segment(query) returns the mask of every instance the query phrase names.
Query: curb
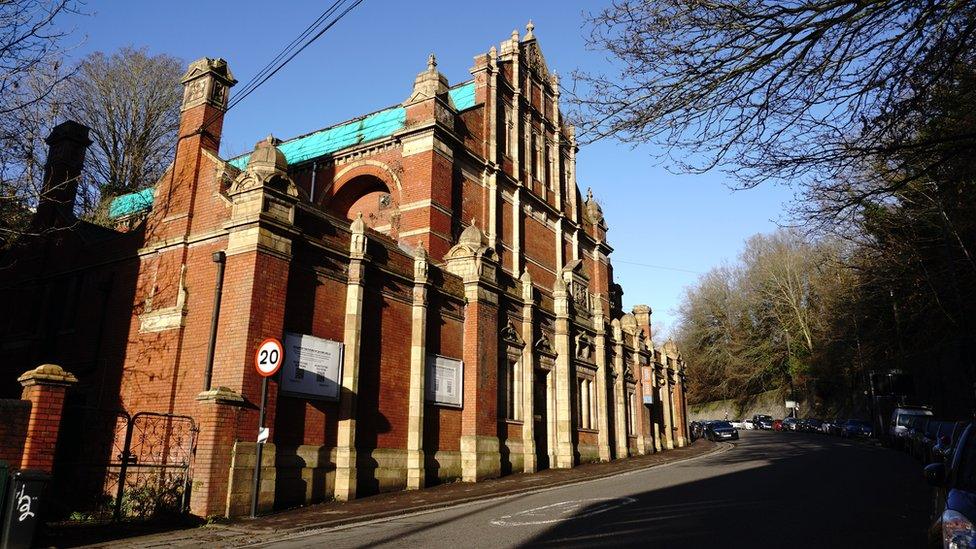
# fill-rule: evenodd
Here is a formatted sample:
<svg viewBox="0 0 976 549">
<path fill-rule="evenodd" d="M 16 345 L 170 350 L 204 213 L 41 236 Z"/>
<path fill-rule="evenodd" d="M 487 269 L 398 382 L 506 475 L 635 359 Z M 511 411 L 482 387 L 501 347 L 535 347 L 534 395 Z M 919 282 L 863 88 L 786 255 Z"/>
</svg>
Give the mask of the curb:
<svg viewBox="0 0 976 549">
<path fill-rule="evenodd" d="M 633 474 L 653 469 L 663 468 L 700 459 L 732 449 L 734 445 L 726 443 L 718 443 L 713 449 L 698 455 L 637 468 L 581 479 L 575 479 L 529 489 L 512 490 L 484 496 L 474 496 L 458 499 L 448 502 L 441 502 L 418 506 L 407 510 L 391 511 L 338 519 L 277 530 L 262 530 L 227 527 L 224 529 L 251 535 L 279 535 L 284 536 L 273 540 L 264 540 L 241 547 L 257 546 L 276 541 L 280 541 L 296 534 L 308 534 L 347 528 L 426 514 L 450 508 L 507 499 L 518 496 L 535 494 L 569 486 L 604 480 L 608 478 Z"/>
</svg>

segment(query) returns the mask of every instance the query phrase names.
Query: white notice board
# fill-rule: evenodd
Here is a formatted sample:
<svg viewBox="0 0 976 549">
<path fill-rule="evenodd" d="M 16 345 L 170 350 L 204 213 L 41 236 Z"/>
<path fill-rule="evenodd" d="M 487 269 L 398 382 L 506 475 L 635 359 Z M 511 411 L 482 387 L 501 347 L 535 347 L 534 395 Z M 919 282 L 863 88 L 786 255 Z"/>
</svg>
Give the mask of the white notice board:
<svg viewBox="0 0 976 549">
<path fill-rule="evenodd" d="M 426 400 L 435 404 L 454 407 L 462 407 L 463 387 L 463 363 L 459 360 L 432 354 L 427 357 L 425 386 Z"/>
<path fill-rule="evenodd" d="M 343 353 L 343 343 L 303 334 L 286 333 L 284 343 L 284 361 L 280 381 L 280 391 L 284 394 L 301 397 L 337 401 L 339 397 L 341 380 Z"/>
</svg>

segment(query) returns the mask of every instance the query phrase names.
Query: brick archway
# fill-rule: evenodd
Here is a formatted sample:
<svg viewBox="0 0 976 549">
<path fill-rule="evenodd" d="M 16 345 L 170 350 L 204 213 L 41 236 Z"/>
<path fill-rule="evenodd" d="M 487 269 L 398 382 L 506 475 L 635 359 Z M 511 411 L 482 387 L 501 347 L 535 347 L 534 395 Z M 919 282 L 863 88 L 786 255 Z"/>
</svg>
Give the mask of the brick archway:
<svg viewBox="0 0 976 549">
<path fill-rule="evenodd" d="M 401 197 L 399 180 L 387 166 L 378 162 L 365 160 L 348 166 L 337 174 L 334 183 L 324 199 L 326 209 L 336 215 L 351 219 L 362 213 L 364 221 L 369 227 L 395 238 L 398 231 L 399 221 L 399 208 Z"/>
</svg>

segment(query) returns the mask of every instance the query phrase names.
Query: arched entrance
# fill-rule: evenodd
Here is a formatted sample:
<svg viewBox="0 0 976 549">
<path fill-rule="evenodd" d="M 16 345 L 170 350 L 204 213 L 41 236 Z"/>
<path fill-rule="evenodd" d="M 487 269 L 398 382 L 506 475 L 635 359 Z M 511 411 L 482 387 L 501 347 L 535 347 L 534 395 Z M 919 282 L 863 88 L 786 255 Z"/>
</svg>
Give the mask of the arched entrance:
<svg viewBox="0 0 976 549">
<path fill-rule="evenodd" d="M 377 176 L 370 174 L 363 174 L 354 177 L 337 185 L 326 205 L 328 211 L 351 220 L 361 213 L 365 224 L 375 230 L 395 237 L 399 227 L 399 198 L 395 190 L 391 189 L 389 185 Z"/>
</svg>

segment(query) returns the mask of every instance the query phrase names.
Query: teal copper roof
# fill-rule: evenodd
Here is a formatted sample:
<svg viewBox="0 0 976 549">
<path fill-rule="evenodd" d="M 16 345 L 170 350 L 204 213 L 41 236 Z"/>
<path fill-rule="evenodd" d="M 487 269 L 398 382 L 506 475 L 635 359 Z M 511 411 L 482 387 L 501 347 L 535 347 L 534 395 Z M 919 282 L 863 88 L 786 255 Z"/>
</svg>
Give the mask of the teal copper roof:
<svg viewBox="0 0 976 549">
<path fill-rule="evenodd" d="M 474 106 L 475 104 L 475 87 L 473 81 L 461 85 L 449 90 L 449 95 L 457 110 L 459 111 L 463 111 Z"/>
<path fill-rule="evenodd" d="M 114 219 L 140 212 L 148 209 L 152 206 L 154 195 L 154 188 L 149 188 L 136 192 L 118 196 L 111 201 L 109 207 L 109 217 Z"/>
<path fill-rule="evenodd" d="M 394 106 L 338 125 L 313 132 L 281 143 L 278 147 L 284 155 L 289 165 L 295 164 L 353 146 L 388 137 L 405 127 L 406 115 L 404 107 Z M 116 218 L 138 212 L 151 207 L 153 200 L 152 188 L 136 193 L 120 196 L 113 200 L 109 208 L 109 217 Z M 475 86 L 473 80 L 448 90 L 450 98 L 458 112 L 475 106 Z M 245 169 L 251 154 L 245 154 L 229 160 L 228 163 L 241 170 Z"/>
</svg>

